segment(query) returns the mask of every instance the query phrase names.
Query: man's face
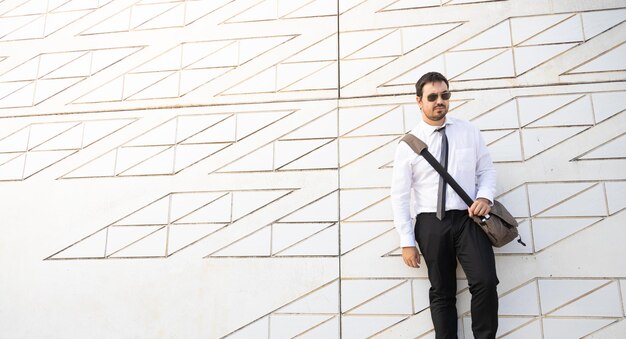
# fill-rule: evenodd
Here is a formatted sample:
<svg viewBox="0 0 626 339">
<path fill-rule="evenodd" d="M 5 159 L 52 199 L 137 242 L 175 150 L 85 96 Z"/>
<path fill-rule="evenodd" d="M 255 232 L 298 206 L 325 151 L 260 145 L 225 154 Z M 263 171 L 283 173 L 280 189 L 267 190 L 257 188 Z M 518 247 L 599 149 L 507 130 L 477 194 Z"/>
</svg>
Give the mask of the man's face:
<svg viewBox="0 0 626 339">
<path fill-rule="evenodd" d="M 422 93 L 422 97 L 417 97 L 417 102 L 423 114 L 422 115 L 424 121 L 431 125 L 437 125 L 439 126 L 443 124 L 445 115 L 448 113 L 449 101 L 442 98 L 442 94 L 448 92 L 448 88 L 444 81 L 440 82 L 428 83 L 423 86 Z M 436 96 L 435 101 L 429 101 L 429 96 L 433 97 Z"/>
</svg>

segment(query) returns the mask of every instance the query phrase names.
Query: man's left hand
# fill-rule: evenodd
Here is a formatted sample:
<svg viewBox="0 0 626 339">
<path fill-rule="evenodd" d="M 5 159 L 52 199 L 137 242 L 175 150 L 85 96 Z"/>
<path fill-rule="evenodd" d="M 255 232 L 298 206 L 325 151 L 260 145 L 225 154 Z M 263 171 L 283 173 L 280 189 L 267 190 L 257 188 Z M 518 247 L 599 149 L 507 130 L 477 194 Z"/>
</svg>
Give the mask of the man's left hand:
<svg viewBox="0 0 626 339">
<path fill-rule="evenodd" d="M 491 203 L 488 199 L 484 198 L 479 198 L 474 201 L 474 203 L 468 208 L 468 212 L 470 217 L 477 216 L 483 216 L 489 213 L 491 209 L 490 204 L 491 206 Z"/>
</svg>

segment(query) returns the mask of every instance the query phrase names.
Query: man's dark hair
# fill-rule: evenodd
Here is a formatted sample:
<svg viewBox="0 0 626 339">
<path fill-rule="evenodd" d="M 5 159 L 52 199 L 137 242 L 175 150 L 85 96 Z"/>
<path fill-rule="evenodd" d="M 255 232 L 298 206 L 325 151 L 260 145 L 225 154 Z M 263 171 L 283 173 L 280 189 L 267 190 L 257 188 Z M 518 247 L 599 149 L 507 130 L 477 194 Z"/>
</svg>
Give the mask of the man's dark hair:
<svg viewBox="0 0 626 339">
<path fill-rule="evenodd" d="M 422 91 L 425 84 L 430 83 L 441 82 L 443 81 L 449 88 L 449 84 L 447 79 L 441 74 L 437 72 L 429 72 L 425 74 L 416 82 L 415 86 L 416 88 L 416 95 L 421 98 L 423 94 Z"/>
</svg>

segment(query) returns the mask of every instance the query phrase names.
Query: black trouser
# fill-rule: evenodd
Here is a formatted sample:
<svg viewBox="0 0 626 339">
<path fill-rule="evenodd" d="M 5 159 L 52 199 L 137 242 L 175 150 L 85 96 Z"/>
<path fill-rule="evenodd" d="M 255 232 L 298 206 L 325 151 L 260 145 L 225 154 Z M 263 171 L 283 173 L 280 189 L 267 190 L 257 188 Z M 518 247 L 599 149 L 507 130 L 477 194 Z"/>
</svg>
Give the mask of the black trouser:
<svg viewBox="0 0 626 339">
<path fill-rule="evenodd" d="M 451 210 L 446 212 L 445 218 L 441 220 L 437 219 L 434 213 L 422 213 L 417 216 L 415 230 L 416 239 L 426 262 L 431 287 L 429 292 L 431 315 L 437 338 L 457 338 L 456 287 L 456 264 L 458 259 L 467 277 L 472 298 L 471 303 L 472 329 L 475 339 L 495 338 L 498 322 L 497 315 L 498 311 L 497 280 L 493 249 L 485 233 L 469 218 L 467 210 Z"/>
</svg>

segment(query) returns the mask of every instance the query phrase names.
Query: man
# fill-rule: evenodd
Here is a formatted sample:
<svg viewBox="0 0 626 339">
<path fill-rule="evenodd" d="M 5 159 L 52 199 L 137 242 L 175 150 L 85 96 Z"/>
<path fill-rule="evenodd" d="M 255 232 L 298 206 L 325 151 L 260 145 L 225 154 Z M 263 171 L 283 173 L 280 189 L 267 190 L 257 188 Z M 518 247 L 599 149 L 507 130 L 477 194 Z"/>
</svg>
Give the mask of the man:
<svg viewBox="0 0 626 339">
<path fill-rule="evenodd" d="M 417 102 L 421 111 L 421 120 L 410 132 L 426 143 L 430 152 L 444 164 L 445 155 L 441 152 L 447 148 L 447 170 L 475 202 L 469 208 L 452 188 L 440 182 L 440 176 L 424 158 L 418 155 L 403 141 L 398 144 L 395 155 L 391 193 L 395 227 L 399 233 L 403 260 L 410 267 L 419 268 L 421 263 L 417 242 L 426 262 L 431 286 L 429 293 L 431 315 L 437 338 L 456 338 L 457 332 L 456 291 L 456 268 L 457 258 L 466 274 L 471 295 L 472 328 L 475 339 L 495 338 L 498 323 L 497 314 L 498 309 L 497 280 L 493 250 L 487 235 L 472 221 L 471 216 L 482 216 L 489 213 L 495 192 L 496 172 L 478 128 L 466 121 L 447 116 L 450 95 L 447 79 L 439 73 L 431 72 L 422 76 L 416 83 Z M 414 227 L 411 221 L 411 208 L 417 213 Z"/>
</svg>

